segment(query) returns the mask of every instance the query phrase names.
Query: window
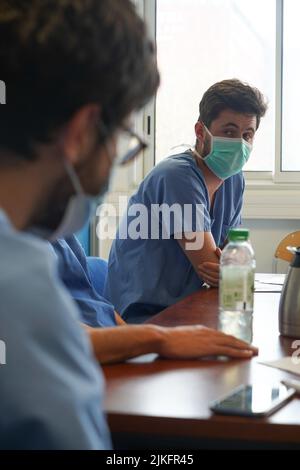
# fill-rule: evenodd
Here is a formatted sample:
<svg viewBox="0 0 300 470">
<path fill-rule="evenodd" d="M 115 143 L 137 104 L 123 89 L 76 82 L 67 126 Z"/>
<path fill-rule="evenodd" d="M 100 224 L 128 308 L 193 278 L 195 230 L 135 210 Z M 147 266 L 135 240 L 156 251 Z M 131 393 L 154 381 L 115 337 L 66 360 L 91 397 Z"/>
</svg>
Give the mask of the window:
<svg viewBox="0 0 300 470">
<path fill-rule="evenodd" d="M 198 105 L 203 94 L 213 83 L 228 78 L 238 78 L 259 88 L 268 98 L 270 105 L 268 112 L 262 123 L 263 130 L 258 132 L 253 152 L 246 168 L 249 171 L 273 171 L 275 144 L 275 105 L 276 9 L 276 1 L 272 0 L 197 0 L 157 0 L 157 40 L 158 62 L 162 78 L 162 85 L 157 96 L 156 111 L 156 163 L 170 153 L 170 148 L 182 143 L 194 144 L 194 124 L 198 117 Z"/>
<path fill-rule="evenodd" d="M 300 63 L 298 59 L 300 38 L 300 31 L 297 23 L 300 12 L 300 2 L 295 0 L 196 0 L 140 0 L 145 17 L 156 37 L 158 60 L 162 81 L 152 113 L 146 110 L 152 119 L 152 155 L 147 155 L 144 164 L 144 175 L 148 172 L 154 164 L 172 153 L 178 153 L 181 144 L 195 144 L 194 124 L 198 116 L 198 105 L 203 94 L 210 85 L 225 78 L 238 78 L 260 89 L 269 100 L 269 108 L 256 137 L 254 150 L 246 167 L 246 178 L 248 182 L 262 180 L 269 184 L 285 183 L 292 184 L 300 181 L 300 159 L 297 154 L 297 118 L 300 101 Z"/>
</svg>

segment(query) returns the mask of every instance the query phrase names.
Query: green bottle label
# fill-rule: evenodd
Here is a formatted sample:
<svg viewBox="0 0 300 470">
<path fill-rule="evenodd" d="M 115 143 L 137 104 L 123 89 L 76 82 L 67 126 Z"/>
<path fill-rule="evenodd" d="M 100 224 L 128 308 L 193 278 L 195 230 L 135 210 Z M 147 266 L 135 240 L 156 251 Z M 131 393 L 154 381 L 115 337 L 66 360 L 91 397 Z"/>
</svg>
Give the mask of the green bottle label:
<svg viewBox="0 0 300 470">
<path fill-rule="evenodd" d="M 238 310 L 251 311 L 253 310 L 254 288 L 254 269 L 251 267 L 227 266 L 222 266 L 220 273 L 220 308 L 223 310 Z"/>
</svg>

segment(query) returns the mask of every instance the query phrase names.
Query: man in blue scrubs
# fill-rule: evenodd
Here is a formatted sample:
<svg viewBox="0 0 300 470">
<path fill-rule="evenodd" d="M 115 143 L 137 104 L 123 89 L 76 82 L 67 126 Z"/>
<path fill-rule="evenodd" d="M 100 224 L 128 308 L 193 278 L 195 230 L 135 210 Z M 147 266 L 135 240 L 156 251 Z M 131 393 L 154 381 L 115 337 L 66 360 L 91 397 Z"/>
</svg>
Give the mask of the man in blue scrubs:
<svg viewBox="0 0 300 470">
<path fill-rule="evenodd" d="M 89 338 L 79 323 L 80 313 L 75 303 L 59 278 L 56 258 L 45 241 L 69 236 L 83 227 L 89 218 L 95 200 L 105 190 L 115 156 L 117 141 L 121 132 L 133 134 L 127 127 L 128 116 L 143 106 L 155 93 L 159 82 L 153 47 L 146 35 L 143 23 L 128 0 L 49 0 L 24 2 L 5 0 L 0 4 L 0 53 L 1 75 L 7 86 L 7 105 L 0 108 L 0 340 L 6 351 L 6 365 L 1 356 L 0 375 L 0 449 L 109 449 L 111 444 L 103 409 L 104 385 L 101 371 L 92 354 Z"/>
<path fill-rule="evenodd" d="M 195 127 L 197 141 L 195 148 L 165 159 L 154 168 L 141 184 L 138 190 L 130 199 L 127 211 L 121 223 L 110 253 L 108 274 L 104 295 L 114 304 L 116 309 L 127 322 L 139 323 L 201 288 L 204 282 L 214 286 L 218 284 L 220 250 L 226 242 L 228 229 L 240 225 L 244 186 L 244 178 L 241 170 L 249 158 L 255 135 L 266 109 L 264 98 L 258 90 L 237 80 L 225 80 L 214 85 L 205 93 L 200 104 L 200 115 Z M 140 234 L 133 230 L 139 224 L 134 220 L 141 207 L 146 208 L 146 214 L 140 220 Z M 184 216 L 186 208 L 193 209 L 189 217 Z M 172 217 L 166 208 L 174 210 Z M 154 222 L 159 229 L 153 229 Z"/>
</svg>

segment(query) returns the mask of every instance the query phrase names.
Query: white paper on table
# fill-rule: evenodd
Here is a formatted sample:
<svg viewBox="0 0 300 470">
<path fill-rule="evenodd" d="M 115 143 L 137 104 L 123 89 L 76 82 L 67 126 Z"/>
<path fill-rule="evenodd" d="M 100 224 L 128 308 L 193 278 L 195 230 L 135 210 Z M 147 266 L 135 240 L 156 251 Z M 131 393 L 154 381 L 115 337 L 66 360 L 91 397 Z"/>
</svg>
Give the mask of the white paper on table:
<svg viewBox="0 0 300 470">
<path fill-rule="evenodd" d="M 275 285 L 283 285 L 285 280 L 286 275 L 284 274 L 276 274 L 260 273 L 256 273 L 255 276 L 255 281 L 258 282 L 266 284 Z"/>
<path fill-rule="evenodd" d="M 275 361 L 260 361 L 257 363 L 282 370 L 296 374 L 296 375 L 300 375 L 300 358 L 294 357 L 289 356 Z"/>
<path fill-rule="evenodd" d="M 262 274 L 257 273 L 255 276 L 255 292 L 281 292 L 285 279 L 285 274 L 266 274 L 262 273 Z"/>
</svg>

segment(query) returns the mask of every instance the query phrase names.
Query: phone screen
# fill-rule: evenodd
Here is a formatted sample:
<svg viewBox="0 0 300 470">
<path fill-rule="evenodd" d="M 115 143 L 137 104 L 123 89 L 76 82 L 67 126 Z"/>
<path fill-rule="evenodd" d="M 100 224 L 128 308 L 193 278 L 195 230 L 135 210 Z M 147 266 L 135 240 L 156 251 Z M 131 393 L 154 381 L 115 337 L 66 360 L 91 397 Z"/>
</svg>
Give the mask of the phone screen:
<svg viewBox="0 0 300 470">
<path fill-rule="evenodd" d="M 295 390 L 281 384 L 275 386 L 261 384 L 257 385 L 243 385 L 234 390 L 230 394 L 223 398 L 212 403 L 210 407 L 211 410 L 217 413 L 226 414 L 232 414 L 250 416 L 264 416 L 274 411 L 284 404 L 287 400 L 295 394 Z"/>
</svg>

